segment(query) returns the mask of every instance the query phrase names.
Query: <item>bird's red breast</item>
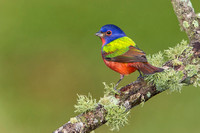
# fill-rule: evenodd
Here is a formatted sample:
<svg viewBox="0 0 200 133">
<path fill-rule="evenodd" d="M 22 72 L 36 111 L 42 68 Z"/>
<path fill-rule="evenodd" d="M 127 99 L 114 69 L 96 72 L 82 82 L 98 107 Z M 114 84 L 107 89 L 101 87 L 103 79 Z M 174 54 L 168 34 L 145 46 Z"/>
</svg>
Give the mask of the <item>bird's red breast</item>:
<svg viewBox="0 0 200 133">
<path fill-rule="evenodd" d="M 136 71 L 138 69 L 132 66 L 137 65 L 139 64 L 139 62 L 131 63 L 124 63 L 116 62 L 108 61 L 104 59 L 103 59 L 106 65 L 111 69 L 123 75 L 127 75 Z"/>
<path fill-rule="evenodd" d="M 145 74 L 152 74 L 158 72 L 162 72 L 164 69 L 153 66 L 147 62 L 140 62 L 124 63 L 118 62 L 108 61 L 104 59 L 103 59 L 106 65 L 111 69 L 123 75 L 128 75 L 136 71 L 136 70 L 140 70 L 141 71 Z"/>
</svg>

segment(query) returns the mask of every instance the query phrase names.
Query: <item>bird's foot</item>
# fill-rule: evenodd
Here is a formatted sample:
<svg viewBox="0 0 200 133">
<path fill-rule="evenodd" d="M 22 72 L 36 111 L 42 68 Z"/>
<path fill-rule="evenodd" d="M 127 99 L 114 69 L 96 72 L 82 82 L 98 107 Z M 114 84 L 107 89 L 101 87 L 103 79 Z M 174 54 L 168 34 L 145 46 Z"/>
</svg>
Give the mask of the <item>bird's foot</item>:
<svg viewBox="0 0 200 133">
<path fill-rule="evenodd" d="M 116 89 L 116 85 L 113 89 L 116 91 L 119 91 Z"/>
<path fill-rule="evenodd" d="M 116 86 L 112 89 L 114 89 L 115 94 L 119 94 L 120 95 L 121 94 L 120 89 L 119 91 L 116 87 L 118 86 Z"/>
<path fill-rule="evenodd" d="M 144 78 L 143 75 L 139 69 L 138 71 L 140 75 L 137 77 L 137 80 L 139 80 L 143 78 Z"/>
<path fill-rule="evenodd" d="M 121 94 L 120 90 L 117 89 L 117 87 L 121 81 L 124 77 L 124 75 L 120 74 L 120 79 L 119 80 L 113 89 L 115 90 L 115 93 L 120 95 Z"/>
<path fill-rule="evenodd" d="M 137 78 L 137 80 L 141 80 L 140 79 L 144 78 L 144 77 L 141 73 Z"/>
</svg>

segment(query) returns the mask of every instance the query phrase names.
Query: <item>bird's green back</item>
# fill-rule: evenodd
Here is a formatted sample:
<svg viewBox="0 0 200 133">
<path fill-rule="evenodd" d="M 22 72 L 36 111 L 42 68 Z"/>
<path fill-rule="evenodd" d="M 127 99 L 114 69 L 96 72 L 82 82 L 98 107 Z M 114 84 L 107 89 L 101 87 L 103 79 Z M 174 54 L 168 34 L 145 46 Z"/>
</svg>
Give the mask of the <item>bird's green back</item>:
<svg viewBox="0 0 200 133">
<path fill-rule="evenodd" d="M 128 37 L 122 37 L 117 39 L 113 41 L 112 41 L 109 43 L 103 46 L 102 50 L 104 51 L 102 52 L 110 53 L 112 54 L 109 54 L 105 57 L 113 58 L 111 57 L 115 57 L 121 55 L 125 53 L 129 50 L 129 46 L 136 46 L 136 45 L 133 40 Z"/>
</svg>

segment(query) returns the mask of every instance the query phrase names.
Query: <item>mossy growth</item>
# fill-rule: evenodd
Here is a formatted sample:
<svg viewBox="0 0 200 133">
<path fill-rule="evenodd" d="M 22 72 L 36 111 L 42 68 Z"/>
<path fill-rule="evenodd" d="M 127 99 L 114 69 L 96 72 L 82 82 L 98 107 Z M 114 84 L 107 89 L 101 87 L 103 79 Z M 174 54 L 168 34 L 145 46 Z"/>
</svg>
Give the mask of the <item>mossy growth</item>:
<svg viewBox="0 0 200 133">
<path fill-rule="evenodd" d="M 145 100 L 144 95 L 141 95 L 141 104 L 140 102 L 141 107 L 143 107 L 145 102 Z"/>
<path fill-rule="evenodd" d="M 193 20 L 192 24 L 193 24 L 195 28 L 199 27 L 199 25 L 198 21 L 194 20 Z"/>
<path fill-rule="evenodd" d="M 109 85 L 108 86 L 105 82 L 103 83 L 105 87 L 104 96 L 103 98 L 100 98 L 99 102 L 96 102 L 96 99 L 93 99 L 90 93 L 88 96 L 82 95 L 78 95 L 77 104 L 76 106 L 75 104 L 75 112 L 83 113 L 89 111 L 93 110 L 98 106 L 96 105 L 101 104 L 107 112 L 105 118 L 107 122 L 106 125 L 110 126 L 111 128 L 111 130 L 119 130 L 119 128 L 123 126 L 127 123 L 128 123 L 128 119 L 127 117 L 129 113 L 124 106 L 120 105 L 118 105 L 119 103 L 119 101 L 116 97 L 115 99 L 115 95 L 117 92 L 112 88 L 114 88 L 114 84 L 112 83 Z M 72 123 L 77 122 L 77 119 L 73 118 L 69 119 Z"/>
<path fill-rule="evenodd" d="M 181 65 L 182 65 L 182 62 L 178 60 L 184 51 L 185 55 L 184 56 L 188 58 L 190 58 L 191 57 L 193 53 L 191 51 L 192 47 L 188 46 L 188 45 L 187 41 L 183 40 L 174 47 L 170 47 L 166 50 L 164 50 L 164 56 L 166 56 L 167 60 L 172 60 L 172 62 L 174 66 Z"/>
<path fill-rule="evenodd" d="M 70 122 L 73 124 L 78 122 L 78 121 L 76 117 L 72 117 L 71 119 L 70 117 Z"/>
<path fill-rule="evenodd" d="M 180 82 L 184 75 L 183 72 L 179 71 L 175 71 L 174 69 L 170 68 L 170 69 L 163 71 L 165 72 L 158 73 L 151 75 L 148 76 L 144 79 L 148 81 L 148 82 L 152 82 L 156 85 L 156 89 L 159 91 L 163 91 L 167 89 L 169 89 L 171 91 L 181 91 L 181 89 L 183 85 L 183 83 L 180 83 Z"/>
<path fill-rule="evenodd" d="M 199 20 L 200 18 L 200 13 L 197 13 L 196 16 Z"/>
<path fill-rule="evenodd" d="M 111 128 L 111 130 L 120 130 L 118 129 L 128 123 L 128 117 L 127 119 L 129 112 L 130 111 L 126 112 L 126 108 L 124 106 L 114 105 L 116 104 L 111 104 L 107 106 L 104 106 L 107 111 L 107 114 L 105 118 L 107 121 L 106 125 L 110 126 Z"/>
<path fill-rule="evenodd" d="M 171 47 L 163 52 L 160 52 L 151 56 L 147 56 L 148 59 L 151 64 L 156 66 L 160 67 L 168 60 L 170 60 L 174 66 L 182 65 L 182 63 L 187 64 L 189 64 L 188 60 L 190 59 L 193 54 L 193 52 L 191 52 L 192 47 L 188 46 L 188 45 L 187 41 L 183 40 L 173 48 Z M 149 75 L 145 78 L 148 82 L 152 82 L 155 84 L 158 91 L 163 91 L 167 89 L 168 89 L 171 91 L 179 91 L 180 93 L 182 86 L 185 84 L 180 82 L 184 76 L 183 71 L 176 71 L 172 68 L 169 68 L 163 72 L 154 74 L 153 75 Z M 194 65 L 187 65 L 188 69 L 188 72 L 190 75 L 194 75 L 198 71 L 197 69 L 191 70 L 189 70 L 192 66 L 193 68 L 191 69 L 198 67 L 197 65 L 193 66 Z M 178 59 L 182 58 L 182 60 L 181 61 Z"/>
<path fill-rule="evenodd" d="M 188 78 L 189 77 L 193 77 L 192 76 L 196 75 L 199 70 L 200 65 L 197 65 L 190 64 L 186 65 L 185 69 L 187 73 Z"/>
<path fill-rule="evenodd" d="M 148 99 L 149 98 L 151 97 L 151 93 L 149 91 L 147 94 Z"/>
<path fill-rule="evenodd" d="M 194 58 L 193 63 L 196 64 L 194 68 L 194 71 L 192 72 L 191 71 L 189 68 L 190 72 L 191 76 L 193 74 L 191 73 L 195 73 L 197 74 L 194 76 L 193 85 L 193 86 L 198 87 L 200 87 L 200 72 L 199 74 L 200 68 L 200 59 L 198 58 L 199 59 L 195 59 Z"/>
<path fill-rule="evenodd" d="M 153 65 L 159 67 L 161 67 L 165 62 L 165 60 L 162 52 L 160 50 L 158 53 L 151 55 L 147 55 L 148 62 L 149 62 Z"/>
<path fill-rule="evenodd" d="M 104 88 L 105 92 L 104 90 L 104 95 L 106 96 L 118 94 L 120 93 L 118 92 L 114 89 L 115 84 L 114 83 L 110 83 L 110 86 L 108 85 L 104 82 L 103 81 Z"/>
<path fill-rule="evenodd" d="M 200 87 L 200 75 L 196 75 L 195 80 L 193 82 L 193 86 L 196 87 Z"/>
<path fill-rule="evenodd" d="M 96 99 L 93 99 L 90 93 L 89 92 L 88 96 L 82 95 L 78 95 L 77 103 L 78 104 L 74 106 L 75 108 L 75 112 L 83 113 L 84 112 L 94 110 L 97 105 Z"/>
<path fill-rule="evenodd" d="M 184 28 L 188 28 L 190 25 L 187 21 L 183 21 L 183 26 Z"/>
<path fill-rule="evenodd" d="M 108 85 L 105 82 L 103 83 L 105 87 L 104 97 L 100 99 L 99 103 L 104 106 L 105 110 L 106 108 L 107 113 L 106 117 L 105 117 L 107 121 L 106 125 L 110 126 L 111 128 L 111 130 L 120 130 L 118 129 L 128 123 L 128 118 L 129 111 L 126 111 L 126 108 L 124 106 L 120 105 L 118 105 L 119 101 L 119 100 L 115 98 L 116 91 L 114 91 L 113 86 L 114 88 L 114 84 L 110 84 L 110 86 Z"/>
<path fill-rule="evenodd" d="M 200 87 L 200 74 L 198 73 L 200 70 L 200 66 L 199 62 L 200 64 L 200 59 L 194 59 L 192 62 L 192 64 L 187 64 L 185 68 L 188 78 L 189 80 L 190 78 L 189 83 L 192 84 L 194 85 L 192 86 L 199 87 Z"/>
</svg>

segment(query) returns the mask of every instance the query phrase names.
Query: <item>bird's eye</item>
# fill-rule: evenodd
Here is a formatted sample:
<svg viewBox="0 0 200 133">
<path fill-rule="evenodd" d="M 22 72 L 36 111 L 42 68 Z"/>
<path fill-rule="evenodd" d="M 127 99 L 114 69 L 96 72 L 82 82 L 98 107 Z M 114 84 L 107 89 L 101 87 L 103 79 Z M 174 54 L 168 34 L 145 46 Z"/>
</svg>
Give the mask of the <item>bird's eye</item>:
<svg viewBox="0 0 200 133">
<path fill-rule="evenodd" d="M 107 31 L 106 34 L 106 35 L 110 36 L 112 33 L 111 31 Z"/>
</svg>

